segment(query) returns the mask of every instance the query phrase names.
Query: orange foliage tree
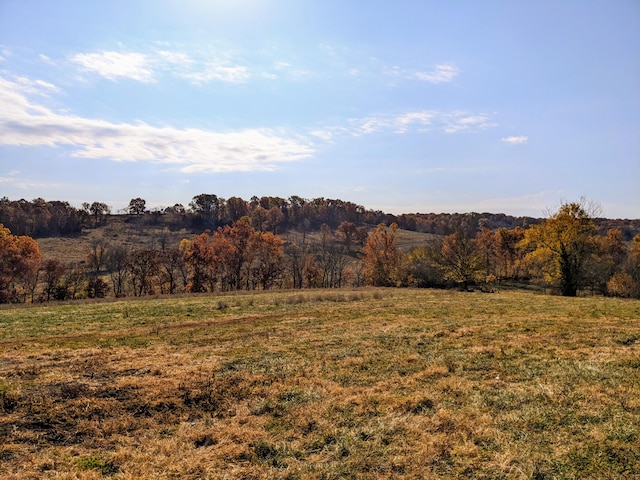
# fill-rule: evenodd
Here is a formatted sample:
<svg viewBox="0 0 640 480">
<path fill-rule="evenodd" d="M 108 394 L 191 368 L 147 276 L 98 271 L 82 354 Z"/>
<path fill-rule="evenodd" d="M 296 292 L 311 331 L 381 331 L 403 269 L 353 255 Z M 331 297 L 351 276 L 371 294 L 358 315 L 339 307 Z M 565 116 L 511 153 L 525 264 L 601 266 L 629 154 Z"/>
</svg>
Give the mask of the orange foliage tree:
<svg viewBox="0 0 640 480">
<path fill-rule="evenodd" d="M 191 270 L 191 280 L 189 291 L 196 292 L 213 291 L 217 288 L 224 290 L 250 289 L 260 287 L 264 289 L 271 288 L 282 272 L 284 264 L 283 242 L 281 238 L 269 232 L 259 232 L 255 230 L 249 217 L 243 217 L 229 226 L 219 227 L 213 234 L 206 232 L 193 238 L 187 245 L 185 259 Z"/>
<path fill-rule="evenodd" d="M 24 302 L 30 294 L 32 299 L 36 285 L 41 255 L 37 242 L 33 238 L 26 236 L 15 236 L 0 223 L 0 303 Z"/>
<path fill-rule="evenodd" d="M 370 285 L 379 286 L 396 286 L 402 281 L 402 256 L 397 246 L 397 242 L 396 233 L 399 227 L 394 223 L 388 227 L 384 224 L 379 224 L 375 230 L 370 233 L 363 249 L 364 257 L 364 274 L 367 281 Z"/>
</svg>

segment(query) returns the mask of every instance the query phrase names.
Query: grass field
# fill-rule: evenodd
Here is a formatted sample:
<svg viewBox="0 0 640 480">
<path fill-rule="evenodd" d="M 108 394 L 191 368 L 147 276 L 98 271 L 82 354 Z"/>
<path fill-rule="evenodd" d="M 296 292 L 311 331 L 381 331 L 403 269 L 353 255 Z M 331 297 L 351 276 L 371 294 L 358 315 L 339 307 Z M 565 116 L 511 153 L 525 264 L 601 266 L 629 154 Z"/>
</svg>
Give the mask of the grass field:
<svg viewBox="0 0 640 480">
<path fill-rule="evenodd" d="M 523 292 L 475 293 L 402 289 L 282 292 L 33 306 L 0 309 L 0 477 L 5 479 L 56 478 L 259 479 L 418 478 L 524 478 L 607 479 L 640 478 L 640 302 L 604 298 L 562 298 Z"/>
</svg>

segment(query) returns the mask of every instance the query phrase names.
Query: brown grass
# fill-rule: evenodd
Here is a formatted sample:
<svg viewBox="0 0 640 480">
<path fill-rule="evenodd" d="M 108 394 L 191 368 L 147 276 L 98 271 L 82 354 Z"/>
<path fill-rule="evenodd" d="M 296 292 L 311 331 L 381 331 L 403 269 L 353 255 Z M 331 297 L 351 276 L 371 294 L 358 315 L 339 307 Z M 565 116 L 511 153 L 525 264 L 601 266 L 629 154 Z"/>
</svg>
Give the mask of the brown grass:
<svg viewBox="0 0 640 480">
<path fill-rule="evenodd" d="M 0 477 L 9 479 L 38 478 L 211 478 L 638 478 L 640 471 L 640 302 L 598 298 L 567 299 L 516 292 L 490 294 L 437 291 L 367 289 L 350 291 L 281 292 L 210 297 L 204 296 L 138 301 L 0 309 Z"/>
<path fill-rule="evenodd" d="M 90 229 L 84 230 L 82 234 L 68 237 L 49 237 L 36 239 L 44 259 L 57 259 L 66 264 L 77 264 L 86 260 L 91 250 L 93 242 L 98 241 L 106 245 L 123 245 L 132 250 L 141 249 L 161 249 L 161 243 L 164 239 L 168 247 L 177 247 L 181 239 L 191 237 L 192 233 L 185 229 L 175 231 L 159 226 L 145 225 L 127 216 L 111 215 L 106 224 Z"/>
</svg>

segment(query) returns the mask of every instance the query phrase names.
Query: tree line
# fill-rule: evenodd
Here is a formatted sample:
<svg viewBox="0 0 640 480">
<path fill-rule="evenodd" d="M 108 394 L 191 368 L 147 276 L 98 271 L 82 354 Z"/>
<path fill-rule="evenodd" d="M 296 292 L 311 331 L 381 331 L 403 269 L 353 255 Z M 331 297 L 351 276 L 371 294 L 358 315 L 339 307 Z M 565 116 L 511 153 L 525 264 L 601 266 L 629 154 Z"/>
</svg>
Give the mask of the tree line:
<svg viewBox="0 0 640 480">
<path fill-rule="evenodd" d="M 89 298 L 283 288 L 335 288 L 366 285 L 431 287 L 491 290 L 502 284 L 540 286 L 569 297 L 582 292 L 640 298 L 640 234 L 627 241 L 620 229 L 610 229 L 604 234 L 599 233 L 596 212 L 583 202 L 565 203 L 541 222 L 525 226 L 490 228 L 484 226 L 474 232 L 464 227 L 405 252 L 398 247 L 398 223 L 380 223 L 374 228 L 343 219 L 335 229 L 325 222 L 311 235 L 309 224 L 299 228 L 297 240 L 285 241 L 277 232 L 280 227 L 270 222 L 269 215 L 244 215 L 229 224 L 225 223 L 172 245 L 162 242 L 158 248 L 134 248 L 102 239 L 93 241 L 84 263 L 69 266 L 59 259 L 42 260 L 37 241 L 30 236 L 16 235 L 4 226 L 0 226 L 0 299 L 1 303 Z M 137 211 L 130 214 L 144 219 L 145 210 L 138 200 Z M 105 221 L 103 212 L 91 215 L 93 224 Z M 198 206 L 210 218 L 213 204 Z"/>
<path fill-rule="evenodd" d="M 337 199 L 318 198 L 308 199 L 297 196 L 286 198 L 269 196 L 253 197 L 248 201 L 239 197 L 223 198 L 216 195 L 203 193 L 195 196 L 187 206 L 179 204 L 163 208 L 148 209 L 144 198 L 134 198 L 119 213 L 128 215 L 148 225 L 165 226 L 173 230 L 189 229 L 193 234 L 231 224 L 246 216 L 251 217 L 255 229 L 277 233 L 293 229 L 311 231 L 318 230 L 324 223 L 335 230 L 342 222 L 373 226 L 383 223 L 390 225 L 395 222 L 401 229 L 439 235 L 447 235 L 461 231 L 467 236 L 474 235 L 483 228 L 489 229 L 526 227 L 540 223 L 543 219 L 530 217 L 517 217 L 501 214 L 471 212 L 460 214 L 433 213 L 423 214 L 418 213 L 395 215 L 369 209 L 354 203 Z M 29 201 L 24 199 L 13 201 L 5 197 L 0 199 L 0 223 L 17 235 L 26 235 L 36 238 L 76 235 L 87 229 L 99 227 L 107 223 L 113 210 L 103 202 L 84 202 L 80 208 L 75 208 L 67 202 L 46 200 L 39 198 Z M 619 229 L 625 241 L 630 241 L 640 230 L 640 219 L 632 220 L 594 218 L 600 234 L 604 234 L 611 229 Z"/>
<path fill-rule="evenodd" d="M 439 235 L 447 235 L 461 231 L 467 236 L 474 235 L 484 228 L 494 230 L 501 228 L 527 227 L 542 222 L 543 218 L 517 217 L 504 214 L 484 213 L 415 213 L 395 215 L 369 209 L 349 201 L 323 198 L 306 199 L 296 195 L 286 198 L 270 196 L 254 197 L 247 201 L 239 197 L 224 198 L 213 194 L 204 193 L 195 196 L 187 206 L 177 204 L 168 207 L 148 209 L 145 200 L 139 197 L 131 199 L 127 207 L 118 212 L 132 217 L 149 225 L 164 226 L 173 230 L 188 229 L 195 233 L 232 224 L 244 216 L 251 217 L 255 229 L 277 233 L 293 229 L 315 231 L 325 224 L 335 230 L 342 222 L 373 226 L 383 223 L 389 225 L 396 223 L 401 229 Z M 65 201 L 49 201 L 39 198 L 30 201 L 22 199 L 14 201 L 4 197 L 0 199 L 0 223 L 17 235 L 26 235 L 36 238 L 76 235 L 87 229 L 99 227 L 108 222 L 112 209 L 106 203 L 97 201 L 83 203 L 81 208 L 76 208 Z M 594 218 L 600 235 L 612 229 L 620 229 L 624 241 L 629 241 L 640 232 L 640 219 L 616 219 Z"/>
</svg>

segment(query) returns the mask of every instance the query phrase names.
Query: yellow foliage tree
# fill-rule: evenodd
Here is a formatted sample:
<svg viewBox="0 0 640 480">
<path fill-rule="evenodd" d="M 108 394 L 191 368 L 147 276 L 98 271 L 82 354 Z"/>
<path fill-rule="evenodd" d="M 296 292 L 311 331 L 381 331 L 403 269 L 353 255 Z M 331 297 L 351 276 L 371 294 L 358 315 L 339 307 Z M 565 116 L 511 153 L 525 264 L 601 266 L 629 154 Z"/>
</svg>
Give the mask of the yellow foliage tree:
<svg viewBox="0 0 640 480">
<path fill-rule="evenodd" d="M 523 242 L 529 250 L 527 257 L 530 265 L 534 265 L 549 283 L 558 286 L 563 296 L 576 296 L 579 288 L 585 283 L 589 262 L 596 249 L 595 235 L 596 231 L 596 225 L 593 219 L 595 207 L 587 205 L 584 199 L 580 202 L 562 204 L 560 208 L 541 224 L 531 226 L 526 232 Z"/>
</svg>

